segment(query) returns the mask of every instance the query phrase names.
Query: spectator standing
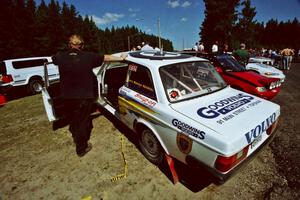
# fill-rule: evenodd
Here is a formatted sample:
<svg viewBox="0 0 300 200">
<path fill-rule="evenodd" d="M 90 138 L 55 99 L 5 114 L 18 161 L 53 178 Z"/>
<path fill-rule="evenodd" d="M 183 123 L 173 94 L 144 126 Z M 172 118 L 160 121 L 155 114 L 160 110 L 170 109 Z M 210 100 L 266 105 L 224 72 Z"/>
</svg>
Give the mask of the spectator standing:
<svg viewBox="0 0 300 200">
<path fill-rule="evenodd" d="M 283 49 L 280 53 L 282 55 L 283 67 L 284 70 L 288 70 L 290 69 L 291 61 L 293 59 L 291 59 L 294 54 L 295 53 L 291 50 L 293 49 L 287 48 Z"/>
<path fill-rule="evenodd" d="M 102 65 L 103 61 L 120 61 L 125 59 L 124 55 L 121 57 L 117 57 L 109 55 L 99 55 L 95 53 L 83 51 L 84 43 L 83 39 L 78 35 L 72 35 L 69 39 L 69 48 L 67 51 L 59 52 L 55 55 L 52 58 L 54 64 L 58 65 L 60 76 L 60 91 L 65 110 L 65 115 L 69 123 L 69 130 L 72 134 L 73 140 L 76 145 L 76 152 L 79 157 L 83 156 L 92 149 L 91 145 L 88 141 L 93 127 L 92 122 L 91 114 L 96 95 L 94 89 L 94 82 L 96 78 L 92 70 L 94 68 Z"/>
<path fill-rule="evenodd" d="M 248 63 L 249 57 L 249 52 L 245 49 L 246 45 L 243 43 L 240 44 L 240 49 L 237 49 L 237 50 L 233 52 L 233 56 L 241 63 L 244 65 L 246 65 Z"/>
<path fill-rule="evenodd" d="M 198 51 L 203 52 L 204 52 L 204 45 L 202 41 L 199 46 Z"/>
<path fill-rule="evenodd" d="M 216 41 L 212 46 L 212 53 L 217 53 L 218 51 L 218 41 Z"/>
<path fill-rule="evenodd" d="M 155 49 L 146 42 L 141 49 L 143 51 L 150 51 Z"/>
<path fill-rule="evenodd" d="M 198 51 L 199 49 L 198 42 L 196 42 L 194 47 L 193 48 L 194 51 Z"/>
</svg>

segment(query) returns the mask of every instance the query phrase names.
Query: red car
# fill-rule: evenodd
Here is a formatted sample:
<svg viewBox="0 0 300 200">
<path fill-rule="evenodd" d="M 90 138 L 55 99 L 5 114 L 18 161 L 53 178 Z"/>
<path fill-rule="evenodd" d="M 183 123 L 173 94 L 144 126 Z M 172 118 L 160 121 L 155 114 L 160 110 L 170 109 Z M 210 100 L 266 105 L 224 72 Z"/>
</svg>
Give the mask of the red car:
<svg viewBox="0 0 300 200">
<path fill-rule="evenodd" d="M 279 93 L 281 84 L 280 79 L 276 78 L 268 78 L 254 72 L 246 70 L 244 66 L 242 65 L 230 55 L 226 54 L 217 54 L 215 55 L 205 55 L 204 57 L 212 61 L 216 69 L 220 74 L 227 84 L 228 84 L 233 88 L 252 94 L 265 99 L 272 99 Z"/>
</svg>

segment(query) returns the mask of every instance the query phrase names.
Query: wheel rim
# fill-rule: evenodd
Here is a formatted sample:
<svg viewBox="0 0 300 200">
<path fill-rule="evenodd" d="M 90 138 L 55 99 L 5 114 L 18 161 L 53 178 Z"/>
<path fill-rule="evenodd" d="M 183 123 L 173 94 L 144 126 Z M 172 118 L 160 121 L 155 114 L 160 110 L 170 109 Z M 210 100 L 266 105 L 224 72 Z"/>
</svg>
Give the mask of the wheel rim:
<svg viewBox="0 0 300 200">
<path fill-rule="evenodd" d="M 160 148 L 160 147 L 157 140 L 153 134 L 148 130 L 145 130 L 142 135 L 142 143 L 145 148 L 145 149 L 150 156 L 154 158 L 159 156 Z"/>
<path fill-rule="evenodd" d="M 36 92 L 40 92 L 42 88 L 42 85 L 38 82 L 34 82 L 32 85 L 33 90 Z"/>
</svg>

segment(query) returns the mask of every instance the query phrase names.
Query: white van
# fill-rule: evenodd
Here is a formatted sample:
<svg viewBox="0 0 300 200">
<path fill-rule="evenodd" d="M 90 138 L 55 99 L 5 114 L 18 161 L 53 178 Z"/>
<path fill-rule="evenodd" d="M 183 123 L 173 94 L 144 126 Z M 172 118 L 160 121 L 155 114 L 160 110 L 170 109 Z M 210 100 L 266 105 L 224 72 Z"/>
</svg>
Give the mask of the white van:
<svg viewBox="0 0 300 200">
<path fill-rule="evenodd" d="M 0 90 L 5 90 L 10 87 L 23 86 L 27 86 L 28 91 L 33 94 L 39 93 L 41 91 L 44 80 L 44 63 L 48 62 L 52 62 L 52 57 L 32 57 L 30 58 L 24 58 L 5 60 L 0 63 Z M 48 65 L 48 69 L 49 81 L 55 81 L 59 80 L 59 75 L 58 66 L 52 64 Z"/>
</svg>

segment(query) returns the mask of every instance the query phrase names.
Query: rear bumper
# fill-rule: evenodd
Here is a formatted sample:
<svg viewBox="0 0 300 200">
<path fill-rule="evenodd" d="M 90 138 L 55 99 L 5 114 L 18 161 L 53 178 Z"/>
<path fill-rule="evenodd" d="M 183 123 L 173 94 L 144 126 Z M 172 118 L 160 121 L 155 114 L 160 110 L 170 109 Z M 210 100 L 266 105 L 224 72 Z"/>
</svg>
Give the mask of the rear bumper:
<svg viewBox="0 0 300 200">
<path fill-rule="evenodd" d="M 206 165 L 200 161 L 193 157 L 188 155 L 186 158 L 186 163 L 190 166 L 207 170 L 215 179 L 212 181 L 217 184 L 222 184 L 231 177 L 238 171 L 243 167 L 247 165 L 251 160 L 253 160 L 256 155 L 266 146 L 268 146 L 268 144 L 273 140 L 274 136 L 275 138 L 277 127 L 272 134 L 249 156 L 227 173 L 222 173 L 217 170 Z"/>
<path fill-rule="evenodd" d="M 3 83 L 5 84 L 1 83 L 0 84 L 0 94 L 3 94 L 7 92 L 12 86 L 10 83 Z"/>
</svg>

